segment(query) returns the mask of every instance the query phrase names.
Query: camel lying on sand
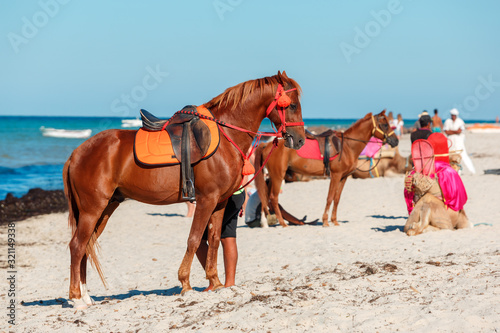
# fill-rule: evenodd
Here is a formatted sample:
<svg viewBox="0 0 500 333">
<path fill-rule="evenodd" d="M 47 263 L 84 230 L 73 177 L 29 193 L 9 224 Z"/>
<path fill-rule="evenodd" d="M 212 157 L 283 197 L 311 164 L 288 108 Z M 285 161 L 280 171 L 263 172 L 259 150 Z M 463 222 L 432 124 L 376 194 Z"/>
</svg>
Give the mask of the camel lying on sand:
<svg viewBox="0 0 500 333">
<path fill-rule="evenodd" d="M 409 236 L 417 235 L 429 231 L 436 231 L 442 229 L 455 229 L 470 228 L 473 226 L 469 221 L 463 209 L 456 211 L 446 207 L 441 197 L 441 190 L 438 183 L 435 179 L 431 180 L 427 177 L 415 173 L 412 180 L 415 191 L 415 199 L 416 203 L 408 219 L 404 228 L 404 232 Z"/>
</svg>

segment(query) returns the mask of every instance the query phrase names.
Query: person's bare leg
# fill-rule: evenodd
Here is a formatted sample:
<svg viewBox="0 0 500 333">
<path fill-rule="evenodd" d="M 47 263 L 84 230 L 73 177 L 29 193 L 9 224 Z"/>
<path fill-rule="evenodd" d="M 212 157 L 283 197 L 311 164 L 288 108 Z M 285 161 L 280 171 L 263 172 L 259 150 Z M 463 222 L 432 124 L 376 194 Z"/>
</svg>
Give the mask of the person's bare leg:
<svg viewBox="0 0 500 333">
<path fill-rule="evenodd" d="M 193 217 L 196 206 L 195 204 L 188 201 L 186 202 L 188 210 L 188 211 L 186 215 L 186 217 Z"/>
<path fill-rule="evenodd" d="M 235 237 L 229 237 L 221 239 L 223 249 L 223 253 L 225 272 L 225 287 L 235 286 L 235 279 L 236 269 L 238 257 L 238 253 L 236 239 Z"/>
</svg>

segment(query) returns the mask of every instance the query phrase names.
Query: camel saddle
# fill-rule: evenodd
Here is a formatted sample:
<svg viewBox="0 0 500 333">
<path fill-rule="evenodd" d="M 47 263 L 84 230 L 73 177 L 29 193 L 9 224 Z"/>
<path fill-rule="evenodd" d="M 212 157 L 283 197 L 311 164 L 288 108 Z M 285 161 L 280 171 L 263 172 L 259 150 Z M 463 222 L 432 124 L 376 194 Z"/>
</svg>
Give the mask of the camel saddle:
<svg viewBox="0 0 500 333">
<path fill-rule="evenodd" d="M 321 155 L 323 157 L 323 161 L 325 168 L 325 175 L 330 176 L 330 170 L 329 166 L 330 158 L 340 153 L 342 148 L 342 142 L 340 138 L 336 134 L 337 132 L 331 129 L 326 131 L 319 134 L 314 134 L 305 129 L 306 139 L 310 139 L 315 140 L 318 142 Z"/>
<path fill-rule="evenodd" d="M 182 192 L 183 199 L 194 201 L 195 197 L 193 164 L 209 157 L 214 153 L 218 146 L 219 140 L 219 133 L 217 124 L 211 120 L 200 119 L 199 114 L 213 118 L 209 110 L 202 106 L 198 107 L 189 105 L 173 115 L 170 119 L 164 120 L 158 118 L 145 110 L 140 110 L 143 126 L 137 133 L 134 148 L 136 158 L 142 163 L 148 165 L 170 165 L 181 164 Z"/>
</svg>

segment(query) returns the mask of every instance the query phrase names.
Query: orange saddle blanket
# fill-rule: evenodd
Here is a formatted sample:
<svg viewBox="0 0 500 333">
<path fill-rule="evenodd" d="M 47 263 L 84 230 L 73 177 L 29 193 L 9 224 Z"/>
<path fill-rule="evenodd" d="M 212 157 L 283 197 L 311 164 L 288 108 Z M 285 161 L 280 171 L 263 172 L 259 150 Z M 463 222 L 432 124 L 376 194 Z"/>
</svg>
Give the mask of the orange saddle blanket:
<svg viewBox="0 0 500 333">
<path fill-rule="evenodd" d="M 136 134 L 134 146 L 134 153 L 137 160 L 143 164 L 147 165 L 164 166 L 180 164 L 180 160 L 176 158 L 172 145 L 170 136 L 166 130 L 156 131 L 150 131 L 140 128 Z M 210 157 L 218 148 L 220 137 L 218 126 L 214 121 L 203 119 L 199 119 L 204 122 L 209 128 L 211 140 L 209 147 L 203 159 Z M 213 118 L 213 116 L 209 110 L 202 105 L 197 107 L 197 112 L 203 115 Z"/>
</svg>

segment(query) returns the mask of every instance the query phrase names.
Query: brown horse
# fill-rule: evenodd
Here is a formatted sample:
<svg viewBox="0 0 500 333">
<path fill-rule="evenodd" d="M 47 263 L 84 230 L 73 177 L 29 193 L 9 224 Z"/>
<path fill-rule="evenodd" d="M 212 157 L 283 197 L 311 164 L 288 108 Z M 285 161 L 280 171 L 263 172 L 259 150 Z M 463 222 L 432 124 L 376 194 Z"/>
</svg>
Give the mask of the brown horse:
<svg viewBox="0 0 500 333">
<path fill-rule="evenodd" d="M 323 226 L 328 226 L 328 211 L 333 200 L 334 202 L 331 219 L 334 225 L 338 225 L 336 213 L 340 197 L 347 177 L 355 170 L 358 158 L 372 135 L 387 142 L 393 147 L 398 145 L 398 138 L 391 129 L 384 111 L 376 115 L 369 113 L 363 118 L 359 120 L 343 133 L 336 134 L 341 140 L 341 153 L 329 163 L 330 171 L 330 183 L 326 206 L 322 218 Z M 258 175 L 255 179 L 265 216 L 269 215 L 268 203 L 272 207 L 281 225 L 286 226 L 278 208 L 278 198 L 281 185 L 288 167 L 294 172 L 314 176 L 321 176 L 325 173 L 323 160 L 306 159 L 299 156 L 296 151 L 286 148 L 281 142 L 266 164 L 269 174 L 270 181 L 267 189 L 262 173 Z M 272 147 L 272 143 L 260 144 L 256 152 L 255 163 L 257 167 L 261 165 L 262 160 L 267 157 Z"/>
<path fill-rule="evenodd" d="M 248 151 L 263 119 L 267 116 L 275 126 L 280 128 L 286 146 L 295 149 L 301 148 L 305 140 L 300 101 L 300 86 L 284 72 L 273 76 L 244 82 L 228 89 L 205 104 L 220 124 L 231 124 L 247 131 L 236 130 L 230 127 L 223 128 L 227 136 L 221 136 L 219 147 L 212 156 L 194 165 L 196 208 L 187 244 L 187 249 L 178 272 L 178 277 L 182 285 L 182 293 L 191 290 L 189 278 L 192 261 L 200 243 L 204 230 L 208 227 L 209 248 L 206 265 L 206 277 L 215 288 L 222 287 L 217 274 L 217 252 L 220 238 L 222 219 L 227 199 L 242 183 L 243 152 Z M 93 303 L 86 290 L 86 263 L 88 258 L 97 270 L 104 284 L 104 278 L 96 254 L 97 241 L 113 212 L 126 197 L 149 204 L 164 205 L 185 201 L 180 193 L 181 175 L 180 166 L 154 167 L 141 165 L 134 157 L 133 148 L 136 130 L 108 130 L 99 133 L 87 140 L 74 151 L 64 166 L 63 175 L 66 195 L 69 202 L 69 223 L 74 233 L 69 245 L 71 254 L 71 277 L 69 295 L 76 308 L 83 308 Z M 284 97 L 288 105 L 279 101 Z"/>
<path fill-rule="evenodd" d="M 407 172 L 412 170 L 413 166 L 411 155 L 405 158 L 401 156 L 397 147 L 396 146 L 393 157 L 381 157 L 375 156 L 371 162 L 366 159 L 358 159 L 356 170 L 353 172 L 352 177 L 361 179 L 382 177 L 389 176 L 396 174 L 404 174 Z"/>
</svg>

